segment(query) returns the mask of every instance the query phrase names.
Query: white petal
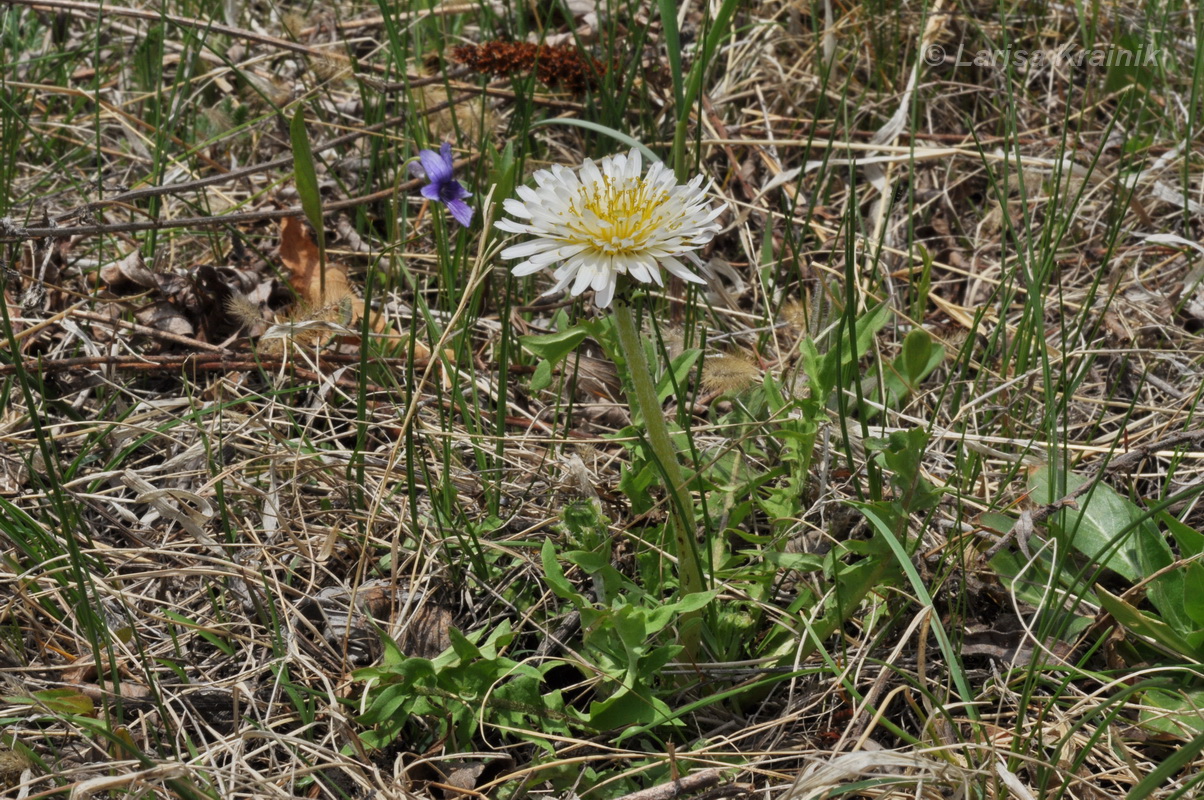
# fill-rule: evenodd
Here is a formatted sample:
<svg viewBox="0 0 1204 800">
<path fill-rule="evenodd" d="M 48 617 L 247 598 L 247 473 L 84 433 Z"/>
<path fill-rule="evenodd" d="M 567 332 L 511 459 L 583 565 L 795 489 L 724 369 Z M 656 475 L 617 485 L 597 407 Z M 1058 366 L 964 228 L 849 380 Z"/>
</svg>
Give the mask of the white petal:
<svg viewBox="0 0 1204 800">
<path fill-rule="evenodd" d="M 622 173 L 622 169 L 626 162 L 625 158 L 621 153 L 602 159 L 601 167 L 603 174 L 607 177 L 613 179 L 620 177 Z"/>
<path fill-rule="evenodd" d="M 525 185 L 521 185 L 515 188 L 516 193 L 525 203 L 537 206 L 541 204 L 539 193 Z"/>
<path fill-rule="evenodd" d="M 647 265 L 647 269 L 651 275 L 653 282 L 658 286 L 663 288 L 664 284 L 660 271 L 659 265 L 654 259 Z"/>
<path fill-rule="evenodd" d="M 543 296 L 553 295 L 562 292 L 573 278 L 572 272 L 570 274 L 561 279 L 552 287 L 547 291 L 543 293 Z"/>
<path fill-rule="evenodd" d="M 534 264 L 530 261 L 525 261 L 511 268 L 512 274 L 518 277 L 523 277 L 541 271 L 545 265 L 538 264 Z"/>
<path fill-rule="evenodd" d="M 602 175 L 599 171 L 595 163 L 590 159 L 586 158 L 582 165 L 581 172 L 582 183 L 586 185 L 602 183 Z"/>
<path fill-rule="evenodd" d="M 633 147 L 628 154 L 626 176 L 632 178 L 638 178 L 642 168 L 642 159 L 640 151 Z"/>
<path fill-rule="evenodd" d="M 612 269 L 602 269 L 596 271 L 591 281 L 591 286 L 595 291 L 599 291 L 606 286 L 607 282 L 617 280 L 616 270 Z"/>
<path fill-rule="evenodd" d="M 646 264 L 637 259 L 633 258 L 626 263 L 626 272 L 634 279 L 643 283 L 650 283 L 654 281 L 648 273 Z"/>
<path fill-rule="evenodd" d="M 556 185 L 562 187 L 571 191 L 575 191 L 579 187 L 579 182 L 576 174 L 572 171 L 567 169 L 561 165 L 555 165 L 551 174 Z"/>
<path fill-rule="evenodd" d="M 503 203 L 504 210 L 513 216 L 523 218 L 530 218 L 531 214 L 526 205 L 520 201 L 510 198 L 506 198 Z"/>
<path fill-rule="evenodd" d="M 594 300 L 595 305 L 600 308 L 607 308 L 611 303 L 616 290 L 617 282 L 616 278 L 612 275 L 607 283 L 595 293 Z"/>
<path fill-rule="evenodd" d="M 560 281 L 570 279 L 574 276 L 581 265 L 582 261 L 579 257 L 567 261 L 555 269 L 553 273 L 553 277 Z"/>
<path fill-rule="evenodd" d="M 577 272 L 571 291 L 572 296 L 577 296 L 583 293 L 591 284 L 595 275 L 594 270 L 588 265 L 583 265 Z"/>
<path fill-rule="evenodd" d="M 513 233 L 539 233 L 537 229 L 529 225 L 525 225 L 508 219 L 499 219 L 494 226 L 501 230 Z"/>
<path fill-rule="evenodd" d="M 721 202 L 707 213 L 702 222 L 709 222 L 715 219 L 727 209 L 727 202 Z"/>
<path fill-rule="evenodd" d="M 659 286 L 663 286 L 660 270 L 656 260 L 651 258 L 637 259 L 637 266 L 645 277 L 638 277 L 639 273 L 634 269 L 630 270 L 631 273 L 644 283 L 653 283 Z"/>
<path fill-rule="evenodd" d="M 664 169 L 663 162 L 657 161 L 650 166 L 647 174 L 644 179 L 646 183 L 655 186 L 660 182 L 663 176 L 662 172 Z"/>
<path fill-rule="evenodd" d="M 685 281 L 694 283 L 705 284 L 705 280 L 699 277 L 692 272 L 680 261 L 676 258 L 672 257 L 666 257 L 662 259 L 662 263 L 669 272 Z"/>
<path fill-rule="evenodd" d="M 531 263 L 538 263 L 542 265 L 547 266 L 566 259 L 576 255 L 586 248 L 584 245 L 577 245 L 564 245 L 548 251 L 532 255 L 530 259 Z"/>
<path fill-rule="evenodd" d="M 537 264 L 543 267 L 547 267 L 564 260 L 557 249 L 552 251 L 536 254 L 530 257 L 529 262 L 533 264 Z"/>
<path fill-rule="evenodd" d="M 550 250 L 558 249 L 562 244 L 554 240 L 540 239 L 536 239 L 530 241 L 510 246 L 501 252 L 501 258 L 521 258 L 544 252 Z"/>
</svg>

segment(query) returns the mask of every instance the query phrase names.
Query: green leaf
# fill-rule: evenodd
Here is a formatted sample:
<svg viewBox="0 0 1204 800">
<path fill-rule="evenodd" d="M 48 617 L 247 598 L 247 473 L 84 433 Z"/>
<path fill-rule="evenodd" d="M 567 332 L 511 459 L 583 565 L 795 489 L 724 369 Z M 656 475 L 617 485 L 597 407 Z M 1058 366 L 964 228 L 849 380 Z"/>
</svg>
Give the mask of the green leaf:
<svg viewBox="0 0 1204 800">
<path fill-rule="evenodd" d="M 92 716 L 95 712 L 95 705 L 92 699 L 75 688 L 54 688 L 40 691 L 33 693 L 33 699 L 54 713 L 82 716 Z M 20 700 L 29 702 L 23 698 L 5 698 L 10 703 Z"/>
<path fill-rule="evenodd" d="M 704 607 L 711 602 L 717 594 L 719 590 L 707 590 L 689 594 L 674 603 L 659 605 L 649 611 L 647 625 L 649 634 L 658 632 L 680 615 L 687 615 Z"/>
<path fill-rule="evenodd" d="M 1196 623 L 1197 627 L 1204 626 L 1204 566 L 1197 562 L 1192 562 L 1185 565 L 1183 572 L 1183 598 L 1184 612 Z"/>
<path fill-rule="evenodd" d="M 671 709 L 661 700 L 652 695 L 625 688 L 604 701 L 591 703 L 589 715 L 589 724 L 600 730 L 611 730 L 632 725 L 647 725 L 659 722 L 670 717 Z"/>
<path fill-rule="evenodd" d="M 931 335 L 923 328 L 916 328 L 909 332 L 904 341 L 901 354 L 896 363 L 903 368 L 902 373 L 913 390 L 943 359 L 943 348 L 933 346 Z"/>
<path fill-rule="evenodd" d="M 1173 692 L 1165 689 L 1152 689 L 1144 693 L 1139 718 L 1142 725 L 1149 729 L 1183 739 L 1204 733 L 1204 690 L 1182 689 Z"/>
<path fill-rule="evenodd" d="M 773 551 L 767 551 L 762 554 L 763 558 L 778 569 L 790 569 L 802 572 L 813 572 L 821 570 L 824 564 L 824 556 L 808 553 L 785 553 Z"/>
<path fill-rule="evenodd" d="M 579 567 L 587 574 L 594 574 L 610 567 L 610 556 L 606 553 L 594 551 L 572 551 L 564 555 L 566 559 Z"/>
<path fill-rule="evenodd" d="M 1204 654 L 1200 652 L 1200 648 L 1162 621 L 1147 614 L 1121 598 L 1112 594 L 1102 587 L 1098 586 L 1094 589 L 1101 605 L 1120 625 L 1137 635 L 1149 638 L 1176 653 L 1187 656 L 1199 657 Z"/>
<path fill-rule="evenodd" d="M 576 326 L 560 332 L 543 335 L 528 335 L 519 337 L 520 344 L 532 354 L 542 359 L 538 365 L 531 379 L 530 386 L 532 391 L 540 391 L 552 383 L 552 369 L 570 353 L 590 334 L 584 326 Z"/>
<path fill-rule="evenodd" d="M 654 680 L 656 675 L 673 659 L 679 655 L 683 649 L 682 645 L 668 644 L 657 647 L 639 660 L 639 672 L 648 680 Z"/>
<path fill-rule="evenodd" d="M 556 719 L 541 716 L 541 712 L 549 709 L 557 711 L 562 709 L 563 705 L 558 692 L 545 693 L 545 689 L 541 684 L 542 677 L 537 672 L 534 678 L 524 675 L 500 684 L 491 694 L 495 701 L 504 701 L 491 708 L 496 723 L 510 728 L 521 729 L 531 726 L 528 720 L 536 720 L 539 728 L 550 731 L 555 731 L 566 735 L 570 733 L 567 725 Z"/>
<path fill-rule="evenodd" d="M 520 344 L 535 356 L 549 360 L 554 363 L 558 362 L 581 343 L 590 334 L 583 326 L 577 326 L 556 333 L 540 335 L 526 335 L 518 337 Z"/>
<path fill-rule="evenodd" d="M 921 468 L 929 435 L 923 428 L 913 428 L 906 431 L 895 431 L 890 433 L 885 444 L 881 449 L 883 460 L 891 472 L 891 478 L 896 487 L 900 501 L 907 513 L 928 510 L 935 507 L 941 498 L 942 491 L 933 486 L 923 475 Z"/>
<path fill-rule="evenodd" d="M 1158 79 L 1158 70 L 1165 61 L 1161 51 L 1149 40 L 1129 34 L 1123 34 L 1118 36 L 1102 61 L 1106 68 L 1104 86 L 1104 91 L 1110 93 L 1119 93 L 1129 89 L 1132 85 L 1138 85 L 1148 90 Z"/>
<path fill-rule="evenodd" d="M 164 26 L 156 23 L 148 29 L 135 46 L 133 56 L 133 71 L 140 89 L 151 93 L 156 89 L 162 77 L 164 66 Z"/>
<path fill-rule="evenodd" d="M 502 618 L 491 630 L 485 642 L 480 647 L 481 656 L 488 659 L 499 659 L 498 650 L 507 648 L 512 642 L 514 637 L 510 621 Z M 474 631 L 472 637 L 474 641 L 482 635 L 484 629 L 480 631 Z"/>
<path fill-rule="evenodd" d="M 594 498 L 580 498 L 566 503 L 561 512 L 561 516 L 565 530 L 570 534 L 570 541 L 580 549 L 605 553 L 608 559 L 611 548 L 609 529 L 610 520 L 602 513 L 600 503 Z"/>
<path fill-rule="evenodd" d="M 890 319 L 890 308 L 885 304 L 879 304 L 854 322 L 854 339 L 855 353 L 849 345 L 847 333 L 839 333 L 843 340 L 839 346 L 830 345 L 828 351 L 821 356 L 814 341 L 805 336 L 799 345 L 802 358 L 803 369 L 812 384 L 812 394 L 823 405 L 835 388 L 843 367 L 853 363 L 871 349 L 876 334 Z"/>
<path fill-rule="evenodd" d="M 719 593 L 719 589 L 713 589 L 692 593 L 685 596 L 670 606 L 679 614 L 687 614 L 699 610 L 709 604 Z"/>
<path fill-rule="evenodd" d="M 1077 508 L 1067 508 L 1050 518 L 1050 524 L 1064 535 L 1072 547 L 1095 562 L 1110 569 L 1134 583 L 1148 576 L 1143 560 L 1148 562 L 1154 552 L 1161 550 L 1164 555 L 1163 564 L 1170 563 L 1171 553 L 1164 539 L 1153 526 L 1134 524 L 1142 511 L 1102 482 L 1098 483 L 1076 499 Z M 1030 487 L 1034 501 L 1041 504 L 1056 502 L 1088 481 L 1085 477 L 1067 473 L 1064 488 L 1056 479 L 1060 472 L 1052 463 L 1034 471 L 1030 477 Z"/>
<path fill-rule="evenodd" d="M 1137 555 L 1144 575 L 1160 574 L 1147 585 L 1147 596 L 1166 622 L 1179 632 L 1186 635 L 1196 631 L 1200 626 L 1186 609 L 1187 569 L 1166 569 L 1176 562 L 1174 557 L 1154 522 L 1149 519 L 1142 519 L 1135 537 Z M 1135 509 L 1133 513 L 1141 513 Z"/>
<path fill-rule="evenodd" d="M 290 136 L 294 158 L 294 179 L 304 213 L 314 231 L 319 252 L 320 292 L 325 303 L 326 286 L 325 281 L 326 259 L 326 244 L 320 190 L 316 172 L 315 160 L 311 149 L 304 118 L 304 108 L 299 104 L 290 123 Z"/>
<path fill-rule="evenodd" d="M 545 575 L 545 579 L 552 591 L 562 598 L 569 600 L 575 604 L 579 604 L 583 601 L 572 585 L 567 579 L 557 560 L 555 548 L 550 539 L 544 541 L 541 550 L 541 560 Z"/>
<path fill-rule="evenodd" d="M 541 391 L 550 385 L 552 381 L 552 374 L 553 366 L 551 361 L 545 359 L 540 361 L 532 375 L 529 386 L 531 392 L 537 392 Z"/>
<path fill-rule="evenodd" d="M 848 347 L 841 348 L 841 360 L 843 364 L 852 363 L 855 359 L 864 356 L 872 348 L 875 336 L 889 321 L 891 314 L 891 308 L 884 303 L 877 306 L 856 320 L 854 327 L 855 337 L 856 353 L 851 352 Z M 829 355 L 834 356 L 837 348 L 833 348 Z"/>
<path fill-rule="evenodd" d="M 904 340 L 901 353 L 883 373 L 885 391 L 883 395 L 884 402 L 893 407 L 899 407 L 906 397 L 917 391 L 924 379 L 942 363 L 945 354 L 942 346 L 934 344 L 929 333 L 925 330 L 917 328 L 911 331 Z"/>
<path fill-rule="evenodd" d="M 358 721 L 365 725 L 375 725 L 390 721 L 404 721 L 405 713 L 398 715 L 402 705 L 413 698 L 410 687 L 402 684 L 393 684 L 381 688 Z"/>
<path fill-rule="evenodd" d="M 617 608 L 611 618 L 611 624 L 627 651 L 629 663 L 628 668 L 628 678 L 632 677 L 637 665 L 635 657 L 644 650 L 644 646 L 649 637 L 659 631 L 667 621 L 662 619 L 659 625 L 655 626 L 648 624 L 649 620 L 641 610 L 628 605 L 624 605 Z"/>
<path fill-rule="evenodd" d="M 623 465 L 620 475 L 619 488 L 630 501 L 632 514 L 642 514 L 648 511 L 652 506 L 652 499 L 649 493 L 649 488 L 657 483 L 655 467 L 645 461 L 636 465 Z M 629 431 L 623 435 L 631 435 Z"/>
<path fill-rule="evenodd" d="M 513 197 L 517 171 L 517 160 L 514 153 L 514 142 L 510 140 L 499 154 L 491 140 L 487 137 L 487 151 L 491 156 L 490 161 L 491 167 L 486 185 L 494 186 L 493 193 L 494 205 L 499 208 L 503 206 L 505 198 Z"/>
<path fill-rule="evenodd" d="M 1183 523 L 1172 515 L 1161 511 L 1158 515 L 1159 521 L 1165 526 L 1175 539 L 1184 558 L 1190 558 L 1204 553 L 1204 535 Z"/>
<path fill-rule="evenodd" d="M 992 559 L 990 564 L 1006 587 L 1021 601 L 1036 608 L 1044 607 L 1049 602 L 1049 587 L 1057 587 L 1083 599 L 1086 603 L 1096 603 L 1097 599 L 1090 589 L 1076 582 L 1073 571 L 1062 568 L 1053 569 L 1054 560 L 1049 548 L 1040 546 L 1039 540 L 1034 539 L 1032 546 L 1036 553 L 1032 560 L 1022 555 L 1016 547 L 1002 549 Z M 1012 531 L 1016 522 L 1015 518 L 996 512 L 983 512 L 976 520 L 978 525 L 998 537 L 1004 537 Z M 1093 624 L 1093 617 L 1072 613 L 1070 618 L 1063 620 L 1061 637 L 1065 640 Z M 1069 610 L 1065 608 L 1062 613 L 1069 614 Z"/>
<path fill-rule="evenodd" d="M 324 230 L 320 191 L 313 154 L 308 137 L 305 123 L 303 106 L 298 105 L 290 124 L 290 135 L 294 158 L 294 175 L 297 189 L 305 215 L 319 237 L 319 248 L 323 247 Z"/>
<path fill-rule="evenodd" d="M 471 642 L 455 627 L 449 627 L 447 631 L 450 643 L 452 648 L 462 663 L 468 663 L 482 656 L 481 650 Z"/>
<path fill-rule="evenodd" d="M 779 383 L 772 373 L 766 373 L 763 377 L 761 388 L 761 394 L 769 411 L 775 414 L 781 410 L 788 402 Z M 805 338 L 800 344 L 800 349 L 804 364 L 813 362 L 818 365 L 819 356 L 814 343 Z M 817 391 L 814 382 L 812 388 L 813 393 Z M 804 373 L 810 375 L 805 366 Z"/>
<path fill-rule="evenodd" d="M 697 360 L 701 355 L 701 349 L 688 349 L 675 358 L 670 365 L 669 369 L 661 378 L 657 386 L 657 392 L 658 398 L 662 403 L 673 393 L 675 385 L 679 387 L 683 385 Z"/>
</svg>

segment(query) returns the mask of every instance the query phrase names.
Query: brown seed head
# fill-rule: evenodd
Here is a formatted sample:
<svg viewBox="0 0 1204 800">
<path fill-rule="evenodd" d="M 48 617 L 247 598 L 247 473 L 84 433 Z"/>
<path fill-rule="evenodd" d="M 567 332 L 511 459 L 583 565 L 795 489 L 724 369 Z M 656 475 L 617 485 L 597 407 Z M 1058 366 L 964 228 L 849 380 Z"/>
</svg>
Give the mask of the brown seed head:
<svg viewBox="0 0 1204 800">
<path fill-rule="evenodd" d="M 760 381 L 762 377 L 762 371 L 753 363 L 741 355 L 735 354 L 721 354 L 706 358 L 703 365 L 701 382 L 704 389 L 709 392 L 723 394 L 741 391 Z"/>
</svg>

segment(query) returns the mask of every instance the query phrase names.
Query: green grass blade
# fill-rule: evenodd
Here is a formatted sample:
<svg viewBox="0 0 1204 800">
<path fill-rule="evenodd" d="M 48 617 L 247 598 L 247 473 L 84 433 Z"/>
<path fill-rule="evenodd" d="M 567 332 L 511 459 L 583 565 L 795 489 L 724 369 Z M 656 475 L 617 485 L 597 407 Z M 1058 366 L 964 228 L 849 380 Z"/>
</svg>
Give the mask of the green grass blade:
<svg viewBox="0 0 1204 800">
<path fill-rule="evenodd" d="M 1204 734 L 1196 737 L 1186 744 L 1175 751 L 1134 786 L 1130 790 L 1125 796 L 1125 800 L 1143 800 L 1152 796 L 1155 790 L 1168 780 L 1190 764 L 1204 749 Z"/>
<path fill-rule="evenodd" d="M 314 230 L 319 250 L 320 268 L 320 292 L 324 303 L 326 295 L 325 288 L 326 246 L 320 190 L 316 173 L 315 160 L 309 140 L 305 123 L 303 107 L 299 105 L 292 118 L 290 126 L 290 136 L 294 157 L 294 174 L 297 189 L 305 215 Z"/>
<path fill-rule="evenodd" d="M 672 0 L 657 0 L 662 24 L 662 28 L 673 85 L 675 103 L 680 112 L 684 104 L 684 84 L 682 67 L 680 34 L 677 22 L 677 14 L 678 4 Z"/>
<path fill-rule="evenodd" d="M 567 118 L 550 118 L 531 123 L 532 128 L 550 125 L 565 125 L 581 128 L 610 137 L 628 146 L 639 150 L 642 155 L 651 162 L 658 162 L 662 160 L 649 148 L 634 138 L 613 128 L 586 120 Z"/>
</svg>

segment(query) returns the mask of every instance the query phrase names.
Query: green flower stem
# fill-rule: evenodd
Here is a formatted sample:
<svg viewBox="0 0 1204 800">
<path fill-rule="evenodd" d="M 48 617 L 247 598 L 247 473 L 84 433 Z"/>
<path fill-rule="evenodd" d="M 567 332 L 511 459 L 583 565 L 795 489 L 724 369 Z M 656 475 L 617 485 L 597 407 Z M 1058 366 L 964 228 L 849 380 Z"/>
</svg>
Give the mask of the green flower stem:
<svg viewBox="0 0 1204 800">
<path fill-rule="evenodd" d="M 704 75 L 713 55 L 724 38 L 730 35 L 729 26 L 740 0 L 723 0 L 704 41 L 701 57 L 697 58 L 687 78 L 683 96 L 677 110 L 678 118 L 675 128 L 672 156 L 675 173 L 679 182 L 685 183 L 688 177 L 685 162 L 689 115 L 701 93 Z"/>
<path fill-rule="evenodd" d="M 630 306 L 617 297 L 614 303 L 616 330 L 627 366 L 628 375 L 635 391 L 634 404 L 641 412 L 650 446 L 665 478 L 671 502 L 671 518 L 679 575 L 680 594 L 684 596 L 703 590 L 703 586 L 696 537 L 693 503 L 684 481 L 676 450 L 670 438 L 663 412 Z"/>
</svg>

